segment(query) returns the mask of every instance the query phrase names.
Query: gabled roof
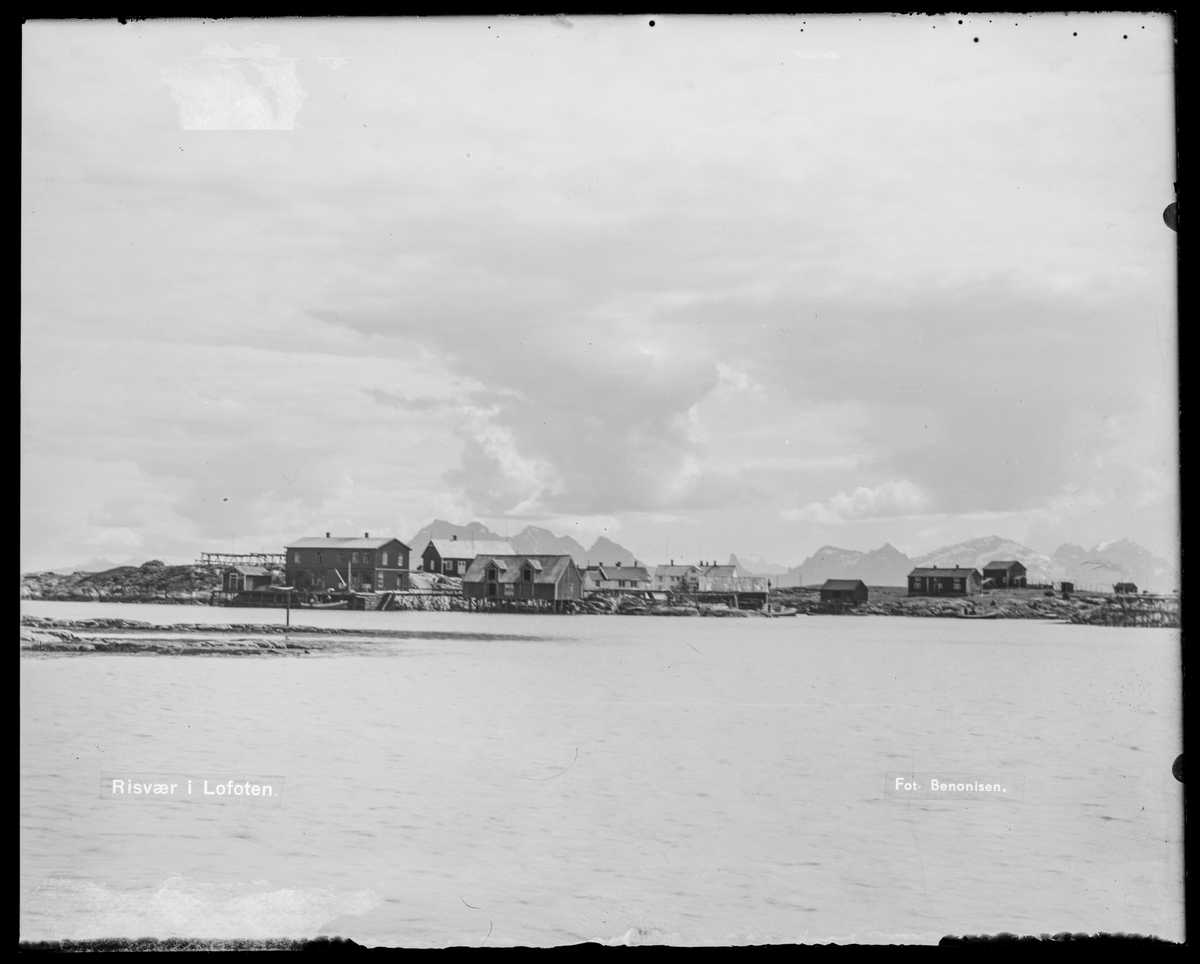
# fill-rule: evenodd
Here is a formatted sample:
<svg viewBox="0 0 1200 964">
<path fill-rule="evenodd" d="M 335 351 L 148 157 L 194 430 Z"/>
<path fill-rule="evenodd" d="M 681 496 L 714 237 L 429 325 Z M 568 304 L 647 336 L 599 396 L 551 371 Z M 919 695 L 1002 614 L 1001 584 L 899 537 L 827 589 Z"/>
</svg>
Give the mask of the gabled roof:
<svg viewBox="0 0 1200 964">
<path fill-rule="evenodd" d="M 260 566 L 246 565 L 234 565 L 229 568 L 245 576 L 269 576 L 270 574 L 266 569 Z"/>
<path fill-rule="evenodd" d="M 995 569 L 1008 569 L 1014 566 L 1023 566 L 1023 564 L 1016 560 L 995 560 L 988 563 L 984 566 L 984 571 Z"/>
<path fill-rule="evenodd" d="M 306 548 L 331 549 L 380 549 L 396 541 L 406 549 L 410 548 L 400 540 L 393 537 L 370 537 L 366 538 L 344 537 L 308 537 L 293 541 L 287 545 L 285 549 Z"/>
<path fill-rule="evenodd" d="M 866 589 L 866 584 L 861 580 L 839 579 L 827 579 L 821 588 L 825 590 L 854 590 L 861 586 Z"/>
<path fill-rule="evenodd" d="M 627 566 L 595 565 L 588 567 L 587 572 L 603 580 L 620 581 L 649 581 L 651 577 L 646 568 L 641 566 Z"/>
<path fill-rule="evenodd" d="M 528 567 L 534 569 L 533 582 L 539 584 L 557 584 L 562 575 L 574 563 L 570 555 L 526 555 L 512 554 L 508 555 L 488 554 L 475 557 L 463 578 L 463 583 L 480 583 L 486 581 L 486 574 L 489 564 L 494 563 L 499 570 L 497 582 L 502 583 L 514 583 L 522 581 L 522 571 Z"/>
<path fill-rule="evenodd" d="M 494 540 L 457 540 L 447 539 L 431 539 L 429 543 L 443 559 L 473 559 L 479 555 L 513 555 L 513 548 L 508 542 Z"/>
<path fill-rule="evenodd" d="M 971 568 L 949 567 L 916 567 L 909 573 L 909 577 L 939 577 L 966 578 L 972 575 L 977 577 L 981 574 L 976 570 Z"/>
<path fill-rule="evenodd" d="M 690 565 L 661 565 L 654 568 L 654 575 L 659 576 L 665 576 L 686 575 L 694 572 L 699 573 L 698 567 Z"/>
</svg>

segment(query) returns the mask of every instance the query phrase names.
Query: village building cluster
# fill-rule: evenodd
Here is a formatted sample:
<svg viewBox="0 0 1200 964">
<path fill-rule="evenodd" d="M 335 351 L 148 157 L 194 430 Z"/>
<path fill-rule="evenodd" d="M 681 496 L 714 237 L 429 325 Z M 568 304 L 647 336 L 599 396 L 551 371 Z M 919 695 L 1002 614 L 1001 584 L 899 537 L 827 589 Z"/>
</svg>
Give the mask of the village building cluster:
<svg viewBox="0 0 1200 964">
<path fill-rule="evenodd" d="M 396 537 L 335 536 L 328 532 L 322 537 L 303 537 L 286 545 L 279 565 L 269 566 L 256 560 L 228 565 L 222 585 L 226 594 L 297 593 L 303 598 L 333 595 L 405 592 L 413 589 L 413 572 L 459 579 L 463 597 L 483 603 L 529 603 L 553 609 L 593 594 L 616 594 L 665 599 L 670 593 L 766 593 L 771 586 L 768 577 L 738 575 L 735 566 L 712 563 L 655 566 L 600 563 L 579 567 L 570 555 L 518 554 L 507 541 L 460 539 L 456 536 L 430 539 L 422 551 L 417 569 L 411 567 L 413 549 Z"/>
<path fill-rule="evenodd" d="M 413 589 L 413 572 L 460 580 L 462 596 L 483 606 L 510 603 L 561 611 L 569 603 L 598 595 L 624 595 L 663 600 L 675 595 L 767 596 L 772 587 L 770 577 L 740 575 L 736 566 L 707 561 L 679 564 L 674 559 L 663 565 L 600 563 L 579 566 L 569 554 L 520 554 L 504 540 L 430 539 L 421 553 L 417 569 L 411 568 L 412 549 L 399 538 L 363 536 L 337 537 L 328 532 L 322 537 L 304 537 L 287 545 L 282 556 L 235 557 L 240 561 L 226 568 L 222 586 L 227 594 L 268 594 L 286 591 L 311 599 L 321 596 L 407 592 Z M 1027 567 L 1017 559 L 991 561 L 981 569 L 956 566 L 918 566 L 907 577 L 908 596 L 970 596 L 989 589 L 1019 589 L 1028 587 Z M 845 607 L 870 601 L 870 587 L 858 579 L 827 579 L 819 589 L 821 602 Z M 1138 593 L 1133 583 L 1119 583 L 1113 588 L 1117 595 Z M 1070 583 L 1061 584 L 1065 595 L 1075 588 Z"/>
</svg>

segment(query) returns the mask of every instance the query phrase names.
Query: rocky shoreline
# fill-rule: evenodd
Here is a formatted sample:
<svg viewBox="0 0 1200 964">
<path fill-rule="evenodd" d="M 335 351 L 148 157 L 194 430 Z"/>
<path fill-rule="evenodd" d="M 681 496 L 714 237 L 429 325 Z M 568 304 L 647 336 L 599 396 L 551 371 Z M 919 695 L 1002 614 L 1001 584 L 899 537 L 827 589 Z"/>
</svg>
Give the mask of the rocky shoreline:
<svg viewBox="0 0 1200 964">
<path fill-rule="evenodd" d="M 383 642 L 410 640 L 541 640 L 543 636 L 481 632 L 411 630 L 384 628 L 333 628 L 253 623 L 183 623 L 164 625 L 117 617 L 68 619 L 23 615 L 20 634 L 22 651 L 49 653 L 153 653 L 175 655 L 269 655 L 356 650 Z M 848 606 L 821 602 L 816 592 L 795 589 L 772 598 L 772 607 L 786 606 L 795 615 L 882 616 L 976 619 L 1036 619 L 1083 625 L 1176 628 L 1180 625 L 1178 598 L 1082 596 L 1065 599 L 1024 592 L 969 598 L 906 597 L 895 592 L 873 602 Z M 652 603 L 630 595 L 587 600 L 579 608 L 585 613 L 674 617 L 767 618 L 771 613 L 678 600 L 670 604 Z"/>
<path fill-rule="evenodd" d="M 772 592 L 770 608 L 794 610 L 797 615 L 877 616 L 929 618 L 1046 620 L 1087 625 L 1177 628 L 1180 624 L 1178 598 L 1150 597 L 1121 597 L 1097 595 L 1049 596 L 1034 590 L 1001 591 L 973 597 L 909 597 L 900 590 L 878 593 L 873 601 L 857 604 L 822 603 L 817 590 L 798 589 Z M 604 599 L 584 600 L 581 611 L 598 614 L 669 616 L 760 617 L 772 615 L 754 610 L 737 610 L 727 606 L 679 601 L 669 604 L 655 604 L 628 595 Z"/>
<path fill-rule="evenodd" d="M 414 640 L 538 641 L 546 637 L 524 634 L 480 633 L 379 629 L 359 629 L 239 623 L 217 624 L 190 623 L 159 625 L 143 621 L 119 618 L 61 619 L 23 615 L 20 630 L 21 649 L 30 652 L 55 653 L 150 653 L 168 655 L 253 655 L 298 654 L 355 650 L 372 643 Z"/>
</svg>

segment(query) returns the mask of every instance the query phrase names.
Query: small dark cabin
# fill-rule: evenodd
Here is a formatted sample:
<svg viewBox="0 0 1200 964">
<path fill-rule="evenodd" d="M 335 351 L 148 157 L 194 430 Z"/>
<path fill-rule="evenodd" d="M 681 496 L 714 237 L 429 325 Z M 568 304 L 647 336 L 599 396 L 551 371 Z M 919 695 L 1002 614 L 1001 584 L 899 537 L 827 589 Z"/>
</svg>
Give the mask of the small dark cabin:
<svg viewBox="0 0 1200 964">
<path fill-rule="evenodd" d="M 227 568 L 224 575 L 224 591 L 232 593 L 239 593 L 245 591 L 263 590 L 270 587 L 272 580 L 272 574 L 262 566 L 237 565 Z"/>
<path fill-rule="evenodd" d="M 835 579 L 827 579 L 820 589 L 820 598 L 822 602 L 843 603 L 851 604 L 868 602 L 869 592 L 867 585 L 861 580 Z"/>
</svg>

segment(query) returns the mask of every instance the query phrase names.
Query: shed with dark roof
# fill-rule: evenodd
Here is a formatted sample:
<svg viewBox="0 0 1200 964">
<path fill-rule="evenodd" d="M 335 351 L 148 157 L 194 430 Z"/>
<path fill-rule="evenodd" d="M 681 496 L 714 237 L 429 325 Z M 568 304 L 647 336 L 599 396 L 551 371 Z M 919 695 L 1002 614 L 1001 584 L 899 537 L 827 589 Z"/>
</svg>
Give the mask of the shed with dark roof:
<svg viewBox="0 0 1200 964">
<path fill-rule="evenodd" d="M 827 579 L 820 589 L 821 602 L 854 603 L 867 602 L 869 598 L 869 591 L 867 585 L 861 580 L 839 579 Z"/>
<path fill-rule="evenodd" d="M 271 572 L 264 567 L 251 565 L 236 565 L 226 568 L 224 575 L 224 591 L 232 593 L 270 588 L 271 583 Z"/>
</svg>

